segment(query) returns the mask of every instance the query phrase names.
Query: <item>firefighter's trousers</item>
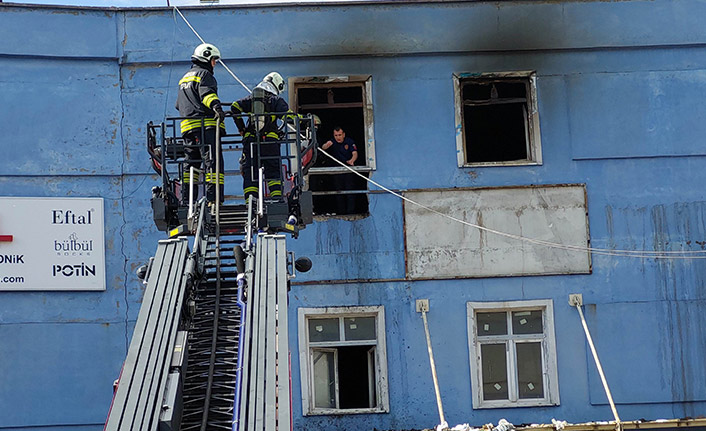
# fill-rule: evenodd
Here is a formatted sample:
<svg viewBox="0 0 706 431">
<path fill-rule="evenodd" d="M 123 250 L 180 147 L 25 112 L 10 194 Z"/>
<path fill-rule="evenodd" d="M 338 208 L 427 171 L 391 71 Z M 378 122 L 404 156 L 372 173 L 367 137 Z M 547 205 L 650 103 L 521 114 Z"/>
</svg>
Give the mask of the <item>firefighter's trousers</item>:
<svg viewBox="0 0 706 431">
<path fill-rule="evenodd" d="M 267 138 L 262 141 L 258 145 L 253 137 L 246 137 L 243 141 L 243 157 L 241 165 L 241 173 L 243 176 L 243 191 L 246 200 L 251 196 L 257 197 L 259 190 L 258 180 L 259 176 L 258 171 L 260 166 L 264 167 L 264 181 L 268 188 L 271 197 L 275 197 L 282 196 L 282 183 L 280 165 L 280 145 L 275 139 Z"/>
<path fill-rule="evenodd" d="M 188 168 L 190 166 L 203 171 L 201 179 L 206 181 L 206 199 L 210 202 L 214 202 L 216 197 L 216 184 L 219 184 L 221 204 L 224 199 L 224 165 L 222 151 L 220 154 L 220 176 L 216 172 L 216 162 L 215 158 L 216 146 L 216 129 L 213 127 L 202 129 L 196 129 L 186 132 L 183 136 L 186 144 L 185 148 L 186 162 L 183 175 L 182 188 L 182 202 L 188 202 L 190 183 L 198 181 L 198 173 L 195 172 L 195 178 L 192 179 Z M 198 188 L 194 187 L 195 193 L 194 200 L 198 199 Z"/>
</svg>

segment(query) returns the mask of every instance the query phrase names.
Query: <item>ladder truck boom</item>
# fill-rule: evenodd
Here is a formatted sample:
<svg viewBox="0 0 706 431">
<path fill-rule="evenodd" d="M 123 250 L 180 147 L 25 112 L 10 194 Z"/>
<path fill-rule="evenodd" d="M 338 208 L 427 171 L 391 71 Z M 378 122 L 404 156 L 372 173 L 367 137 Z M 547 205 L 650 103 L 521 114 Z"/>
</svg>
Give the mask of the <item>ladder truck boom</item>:
<svg viewBox="0 0 706 431">
<path fill-rule="evenodd" d="M 168 118 L 161 124 L 148 123 L 147 146 L 153 168 L 161 176 L 161 185 L 152 189 L 153 218 L 158 229 L 169 233 L 170 238 L 158 241 L 156 253 L 143 273 L 145 292 L 133 335 L 104 430 L 131 430 L 186 431 L 190 430 L 291 431 L 287 298 L 290 270 L 308 270 L 311 262 L 304 258 L 295 264 L 286 246 L 286 235 L 295 237 L 312 219 L 311 193 L 304 190 L 304 176 L 314 161 L 317 147 L 313 117 L 291 116 L 290 123 L 283 122 L 279 141 L 282 184 L 286 185 L 282 196 L 252 198 L 244 204 L 221 204 L 214 212 L 204 199 L 196 199 L 196 193 L 206 182 L 195 182 L 187 202 L 182 202 L 181 178 L 185 168 L 185 141 L 177 135 L 179 118 Z M 221 143 L 225 150 L 242 151 L 242 141 L 236 136 L 223 135 Z M 283 113 L 257 113 L 243 116 L 254 122 L 261 116 L 284 118 Z M 202 178 L 207 173 L 203 161 L 199 170 Z M 251 145 L 261 145 L 259 138 Z M 260 168 L 259 159 L 253 166 Z"/>
</svg>

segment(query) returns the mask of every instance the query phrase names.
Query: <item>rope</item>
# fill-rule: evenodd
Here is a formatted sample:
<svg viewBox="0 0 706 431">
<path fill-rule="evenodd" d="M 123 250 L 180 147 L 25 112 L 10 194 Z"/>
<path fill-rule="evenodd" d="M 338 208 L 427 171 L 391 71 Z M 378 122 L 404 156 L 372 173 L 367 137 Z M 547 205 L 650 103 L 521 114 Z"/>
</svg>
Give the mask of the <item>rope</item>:
<svg viewBox="0 0 706 431">
<path fill-rule="evenodd" d="M 337 163 L 368 182 L 393 195 L 411 204 L 458 223 L 500 236 L 543 246 L 578 252 L 591 252 L 598 255 L 630 257 L 664 259 L 706 259 L 706 255 L 692 256 L 682 256 L 685 254 L 704 254 L 706 251 L 660 251 L 638 250 L 605 249 L 601 248 L 567 245 L 543 240 L 535 239 L 500 231 L 472 223 L 449 215 L 427 206 L 414 201 L 386 187 L 363 175 L 329 154 L 323 149 L 319 148 L 318 150 Z"/>
<path fill-rule="evenodd" d="M 237 77 L 223 61 L 219 58 L 217 61 L 217 63 L 221 64 L 236 81 L 244 88 L 250 93 L 252 93 L 252 91 Z M 206 43 L 204 40 L 194 28 L 186 18 L 176 6 L 173 6 L 174 10 L 178 13 L 187 25 L 202 43 Z"/>
</svg>

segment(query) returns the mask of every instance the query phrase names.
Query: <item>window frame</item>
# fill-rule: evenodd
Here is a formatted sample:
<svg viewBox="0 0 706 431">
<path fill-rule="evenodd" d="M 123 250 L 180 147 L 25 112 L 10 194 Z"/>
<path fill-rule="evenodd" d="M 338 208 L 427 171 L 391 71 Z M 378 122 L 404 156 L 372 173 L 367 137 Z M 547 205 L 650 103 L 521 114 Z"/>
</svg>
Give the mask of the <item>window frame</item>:
<svg viewBox="0 0 706 431">
<path fill-rule="evenodd" d="M 337 415 L 383 413 L 389 413 L 389 400 L 388 381 L 384 306 L 357 306 L 351 307 L 298 308 L 298 327 L 300 374 L 300 381 L 302 400 L 302 411 L 304 416 L 323 415 Z M 376 321 L 374 349 L 375 349 L 375 394 L 377 407 L 348 409 L 315 407 L 313 361 L 310 360 L 314 349 L 323 349 L 350 346 L 372 345 L 370 340 L 360 340 L 340 341 L 344 335 L 344 330 L 341 321 L 349 317 L 375 317 Z M 324 342 L 309 342 L 308 320 L 312 318 L 339 318 L 339 333 L 341 337 L 338 341 Z M 337 395 L 339 390 L 338 384 L 335 391 Z M 337 372 L 336 383 L 340 380 Z"/>
<path fill-rule="evenodd" d="M 531 165 L 542 165 L 541 138 L 537 97 L 536 71 L 513 71 L 508 72 L 466 73 L 454 73 L 453 76 L 455 116 L 454 120 L 457 152 L 457 161 L 458 167 L 524 166 Z M 527 159 L 510 161 L 472 162 L 468 162 L 466 147 L 466 132 L 464 128 L 462 89 L 463 83 L 475 79 L 519 80 L 517 79 L 528 80 L 527 87 L 528 91 L 527 98 L 527 118 L 526 122 L 527 134 Z"/>
<path fill-rule="evenodd" d="M 365 142 L 356 144 L 365 146 L 366 164 L 363 166 L 353 166 L 352 169 L 361 172 L 370 172 L 376 170 L 375 142 L 373 111 L 372 82 L 372 75 L 331 75 L 327 76 L 315 76 L 291 77 L 288 79 L 289 91 L 289 103 L 292 110 L 298 110 L 298 88 L 313 88 L 325 86 L 345 86 L 349 84 L 362 84 L 363 96 L 363 102 L 362 102 Z M 349 172 L 345 167 L 311 167 L 308 174 L 320 175 L 321 174 L 342 173 Z"/>
<path fill-rule="evenodd" d="M 520 407 L 555 406 L 560 404 L 554 324 L 553 300 L 540 300 L 493 302 L 467 302 L 467 321 L 472 398 L 473 409 Z M 509 325 L 512 321 L 512 312 L 542 310 L 543 334 L 510 334 L 510 326 L 506 335 L 498 335 L 478 336 L 476 325 L 476 312 L 506 312 Z M 542 370 L 544 389 L 544 398 L 520 399 L 517 378 L 516 349 L 512 348 L 516 344 L 524 342 L 535 342 L 541 340 L 542 362 Z M 483 389 L 481 349 L 481 344 L 497 344 L 506 343 L 506 369 L 508 381 L 508 400 L 483 400 Z"/>
</svg>

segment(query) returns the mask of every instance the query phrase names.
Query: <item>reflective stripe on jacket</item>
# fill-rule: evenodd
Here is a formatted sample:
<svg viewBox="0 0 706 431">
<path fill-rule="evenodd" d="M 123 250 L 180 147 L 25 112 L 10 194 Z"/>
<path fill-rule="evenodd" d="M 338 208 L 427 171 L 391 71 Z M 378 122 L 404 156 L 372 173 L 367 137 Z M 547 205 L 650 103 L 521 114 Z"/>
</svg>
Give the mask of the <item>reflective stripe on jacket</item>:
<svg viewBox="0 0 706 431">
<path fill-rule="evenodd" d="M 216 121 L 214 118 L 215 112 L 211 108 L 215 102 L 220 102 L 217 95 L 217 82 L 210 68 L 205 64 L 194 62 L 191 68 L 182 78 L 179 82 L 179 87 L 176 105 L 180 116 L 189 118 L 181 121 L 181 134 L 201 127 L 203 118 L 203 125 L 206 127 L 216 127 Z M 225 130 L 225 126 L 222 122 L 221 127 Z"/>
</svg>

